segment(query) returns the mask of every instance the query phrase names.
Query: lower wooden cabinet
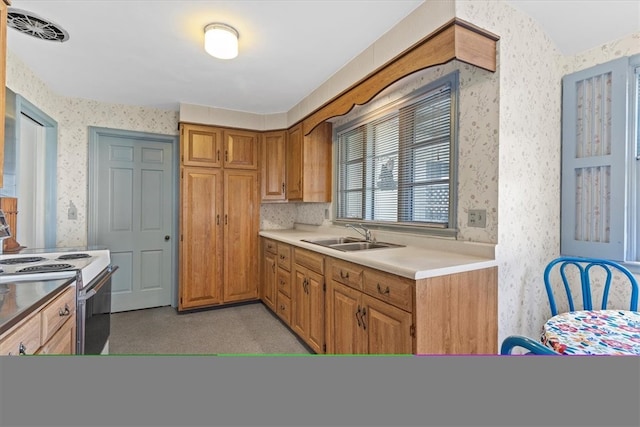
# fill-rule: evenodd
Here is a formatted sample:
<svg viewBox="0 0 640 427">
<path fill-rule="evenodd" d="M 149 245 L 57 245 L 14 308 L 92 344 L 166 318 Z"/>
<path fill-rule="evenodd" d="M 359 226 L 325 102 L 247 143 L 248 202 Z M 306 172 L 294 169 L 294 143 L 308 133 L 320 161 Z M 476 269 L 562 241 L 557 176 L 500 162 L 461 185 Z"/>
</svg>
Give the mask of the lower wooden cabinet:
<svg viewBox="0 0 640 427">
<path fill-rule="evenodd" d="M 327 328 L 327 353 L 336 354 L 412 354 L 413 331 L 412 314 L 365 294 L 359 290 L 331 279 L 328 285 L 326 306 Z"/>
<path fill-rule="evenodd" d="M 325 353 L 325 329 L 324 320 L 325 298 L 324 291 L 325 287 L 324 282 L 324 277 L 320 274 L 299 265 L 295 265 L 294 269 L 293 294 L 293 315 L 291 325 L 292 329 L 317 353 Z"/>
<path fill-rule="evenodd" d="M 44 304 L 0 337 L 0 355 L 63 354 L 76 354 L 76 295 L 75 286 L 70 286 L 52 300 Z"/>
<path fill-rule="evenodd" d="M 497 354 L 497 267 L 487 268 L 422 279 L 414 280 L 339 259 L 270 239 L 263 239 L 262 299 L 315 353 L 344 354 Z M 268 300 L 275 298 L 275 310 Z"/>
</svg>

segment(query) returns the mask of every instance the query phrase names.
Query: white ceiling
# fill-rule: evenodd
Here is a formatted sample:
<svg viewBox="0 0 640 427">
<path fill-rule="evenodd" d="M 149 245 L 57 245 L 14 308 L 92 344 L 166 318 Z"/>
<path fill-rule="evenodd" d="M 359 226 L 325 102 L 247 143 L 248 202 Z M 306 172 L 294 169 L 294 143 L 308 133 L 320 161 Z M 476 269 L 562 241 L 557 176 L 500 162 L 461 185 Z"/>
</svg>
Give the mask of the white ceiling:
<svg viewBox="0 0 640 427">
<path fill-rule="evenodd" d="M 103 102 L 175 109 L 180 102 L 263 114 L 286 112 L 423 2 L 416 0 L 197 1 L 141 0 L 116 1 L 112 0 L 59 1 L 53 0 L 12 0 L 12 7 L 28 11 L 57 24 L 69 32 L 70 39 L 63 43 L 40 40 L 8 28 L 8 49 L 15 54 L 56 93 L 70 97 L 87 98 Z M 507 0 L 512 4 L 536 19 L 555 42 L 562 53 L 571 55 L 640 30 L 640 1 Z M 234 26 L 240 33 L 240 54 L 235 60 L 218 60 L 206 54 L 202 46 L 204 25 L 212 22 L 223 22 Z"/>
</svg>

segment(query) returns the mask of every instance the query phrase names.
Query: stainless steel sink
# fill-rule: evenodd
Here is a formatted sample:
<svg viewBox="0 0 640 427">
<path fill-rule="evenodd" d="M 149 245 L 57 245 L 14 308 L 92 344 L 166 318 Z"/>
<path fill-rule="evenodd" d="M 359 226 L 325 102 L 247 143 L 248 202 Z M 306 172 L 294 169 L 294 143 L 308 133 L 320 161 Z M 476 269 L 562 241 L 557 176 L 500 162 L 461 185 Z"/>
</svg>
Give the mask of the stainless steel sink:
<svg viewBox="0 0 640 427">
<path fill-rule="evenodd" d="M 338 238 L 320 239 L 315 240 L 309 239 L 303 239 L 303 241 L 338 250 L 347 252 L 354 251 L 378 249 L 401 247 L 405 246 L 383 242 L 371 242 L 360 239 L 348 237 L 336 237 Z"/>
</svg>

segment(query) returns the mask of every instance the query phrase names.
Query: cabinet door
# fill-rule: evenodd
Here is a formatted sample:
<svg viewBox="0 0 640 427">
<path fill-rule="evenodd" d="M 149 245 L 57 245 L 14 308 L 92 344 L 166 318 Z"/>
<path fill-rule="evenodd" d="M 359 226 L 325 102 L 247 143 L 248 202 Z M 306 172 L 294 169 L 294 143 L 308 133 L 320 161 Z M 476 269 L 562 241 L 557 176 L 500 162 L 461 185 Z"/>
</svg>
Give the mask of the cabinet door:
<svg viewBox="0 0 640 427">
<path fill-rule="evenodd" d="M 368 350 L 368 354 L 408 354 L 412 353 L 412 340 L 411 335 L 412 315 L 391 305 L 366 295 L 362 296 L 364 314 L 361 317 L 363 321 L 363 328 L 365 332 Z"/>
<path fill-rule="evenodd" d="M 324 277 L 317 273 L 308 270 L 307 277 L 307 283 L 308 303 L 309 307 L 308 311 L 309 315 L 308 326 L 307 341 L 309 345 L 315 352 L 320 354 L 325 352 L 325 296 Z"/>
<path fill-rule="evenodd" d="M 261 143 L 262 159 L 261 165 L 262 173 L 261 195 L 264 202 L 271 201 L 282 201 L 286 200 L 285 184 L 286 174 L 286 161 L 285 157 L 286 151 L 286 131 L 279 131 L 277 132 L 271 132 L 263 134 Z"/>
<path fill-rule="evenodd" d="M 326 299 L 327 307 L 326 316 L 327 314 L 327 353 L 336 354 L 362 354 L 366 353 L 366 342 L 363 332 L 360 316 L 362 308 L 361 297 L 361 292 L 339 283 L 335 281 L 330 281 L 328 286 Z"/>
<path fill-rule="evenodd" d="M 186 167 L 181 172 L 182 183 L 180 227 L 181 232 L 180 249 L 180 287 L 179 310 L 188 309 L 221 303 L 222 265 L 223 236 L 222 231 L 222 203 L 223 179 L 222 170 Z"/>
<path fill-rule="evenodd" d="M 222 138 L 222 129 L 213 127 L 201 125 L 181 124 L 181 158 L 183 166 L 197 166 L 220 167 L 222 164 L 221 160 Z"/>
<path fill-rule="evenodd" d="M 230 302 L 249 299 L 254 299 L 258 297 L 258 276 L 259 268 L 258 259 L 259 253 L 258 249 L 259 215 L 260 206 L 259 201 L 258 177 L 256 171 L 230 170 L 224 170 L 224 287 L 223 298 L 224 302 Z"/>
<path fill-rule="evenodd" d="M 303 141 L 302 126 L 298 125 L 290 129 L 288 133 L 287 150 L 286 183 L 286 195 L 288 200 L 301 200 L 303 196 Z"/>
<path fill-rule="evenodd" d="M 275 256 L 274 254 L 265 251 L 263 258 L 262 285 L 261 294 L 261 298 L 265 305 L 274 311 L 276 311 L 276 290 L 277 270 Z"/>
<path fill-rule="evenodd" d="M 309 328 L 308 324 L 309 320 L 309 298 L 306 289 L 306 275 L 307 271 L 305 268 L 295 265 L 293 273 L 294 277 L 292 293 L 293 300 L 292 315 L 292 320 L 291 327 L 300 337 L 306 340 L 307 332 Z"/>
<path fill-rule="evenodd" d="M 258 166 L 258 133 L 254 132 L 238 130 L 224 130 L 224 137 L 225 144 L 224 151 L 224 167 L 235 169 L 248 169 L 257 170 Z"/>
</svg>

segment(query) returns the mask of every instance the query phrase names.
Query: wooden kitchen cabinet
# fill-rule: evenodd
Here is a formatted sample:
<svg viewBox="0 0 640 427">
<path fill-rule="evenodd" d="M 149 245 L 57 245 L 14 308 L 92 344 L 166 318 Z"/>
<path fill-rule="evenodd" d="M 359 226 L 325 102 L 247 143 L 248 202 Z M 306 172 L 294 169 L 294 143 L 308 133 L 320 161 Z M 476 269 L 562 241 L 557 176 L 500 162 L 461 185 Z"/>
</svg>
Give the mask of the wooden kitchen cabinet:
<svg viewBox="0 0 640 427">
<path fill-rule="evenodd" d="M 317 353 L 322 353 L 326 352 L 325 339 L 325 300 L 324 257 L 319 254 L 299 248 L 294 248 L 294 263 L 292 276 L 293 280 L 292 286 L 293 310 L 291 324 L 292 329 Z"/>
<path fill-rule="evenodd" d="M 258 298 L 258 274 L 259 270 L 258 257 L 258 238 L 260 209 L 258 187 L 258 175 L 256 171 L 236 170 L 224 170 L 224 177 L 224 271 L 223 302 L 227 303 Z"/>
<path fill-rule="evenodd" d="M 258 170 L 258 136 L 257 132 L 186 123 L 180 123 L 180 129 L 182 152 L 181 158 L 183 166 L 223 167 L 229 169 L 247 169 Z"/>
<path fill-rule="evenodd" d="M 275 131 L 262 133 L 261 150 L 261 168 L 262 172 L 261 189 L 262 202 L 281 202 L 286 201 L 286 149 L 287 145 L 286 143 L 287 131 Z"/>
<path fill-rule="evenodd" d="M 181 160 L 183 166 L 191 166 L 218 167 L 222 166 L 221 153 L 223 146 L 223 140 L 222 129 L 210 126 L 180 123 L 181 149 Z"/>
<path fill-rule="evenodd" d="M 302 123 L 288 129 L 287 140 L 286 181 L 286 196 L 289 201 L 318 202 L 331 202 L 332 180 L 332 123 L 324 122 L 316 127 L 310 134 L 305 136 L 303 132 Z"/>
<path fill-rule="evenodd" d="M 76 292 L 75 285 L 70 285 L 51 300 L 38 307 L 24 319 L 0 336 L 0 355 L 63 354 L 76 354 Z"/>
<path fill-rule="evenodd" d="M 243 169 L 258 170 L 258 159 L 259 147 L 258 142 L 259 136 L 258 132 L 232 129 L 223 129 L 224 147 L 224 168 L 229 169 Z"/>
<path fill-rule="evenodd" d="M 338 354 L 411 354 L 413 347 L 413 328 L 412 313 L 398 308 L 378 298 L 396 298 L 396 288 L 392 285 L 405 282 L 400 278 L 395 278 L 391 275 L 376 276 L 376 286 L 373 287 L 376 297 L 366 294 L 363 278 L 368 274 L 380 274 L 364 267 L 331 258 L 330 263 L 331 278 L 327 293 L 327 353 Z M 400 297 L 401 305 L 404 305 L 405 299 Z M 384 278 L 396 280 L 388 283 Z"/>
<path fill-rule="evenodd" d="M 276 312 L 276 291 L 277 270 L 276 257 L 276 244 L 273 240 L 263 240 L 262 275 L 262 284 L 260 292 L 260 297 L 264 304 L 273 311 Z"/>
<path fill-rule="evenodd" d="M 258 298 L 259 253 L 258 242 L 259 216 L 259 178 L 257 168 L 257 133 L 205 126 L 181 124 L 181 135 L 180 248 L 179 255 L 180 277 L 178 310 L 180 311 Z M 194 152 L 193 147 L 200 147 L 198 157 L 187 153 Z"/>
<path fill-rule="evenodd" d="M 180 281 L 179 310 L 189 309 L 222 303 L 223 265 L 223 239 L 222 214 L 223 174 L 221 169 L 193 167 L 184 167 L 181 173 L 181 190 L 180 197 L 181 209 L 180 222 L 179 263 L 180 267 L 179 276 Z"/>
</svg>

